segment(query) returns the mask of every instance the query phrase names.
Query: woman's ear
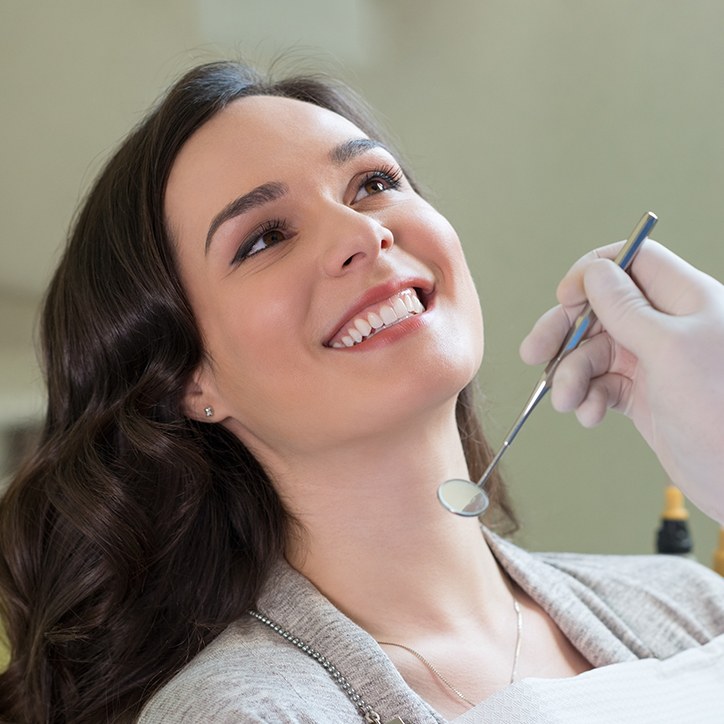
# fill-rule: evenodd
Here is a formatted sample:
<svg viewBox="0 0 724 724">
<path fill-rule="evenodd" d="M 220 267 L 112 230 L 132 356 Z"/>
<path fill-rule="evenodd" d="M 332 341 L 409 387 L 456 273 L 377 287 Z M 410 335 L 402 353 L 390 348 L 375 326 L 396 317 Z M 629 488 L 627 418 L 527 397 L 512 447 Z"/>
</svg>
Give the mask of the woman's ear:
<svg viewBox="0 0 724 724">
<path fill-rule="evenodd" d="M 186 384 L 182 401 L 182 411 L 188 417 L 197 421 L 206 422 L 217 422 L 222 418 L 219 394 L 213 381 L 213 376 L 207 362 L 202 362 L 194 372 L 191 378 Z"/>
</svg>

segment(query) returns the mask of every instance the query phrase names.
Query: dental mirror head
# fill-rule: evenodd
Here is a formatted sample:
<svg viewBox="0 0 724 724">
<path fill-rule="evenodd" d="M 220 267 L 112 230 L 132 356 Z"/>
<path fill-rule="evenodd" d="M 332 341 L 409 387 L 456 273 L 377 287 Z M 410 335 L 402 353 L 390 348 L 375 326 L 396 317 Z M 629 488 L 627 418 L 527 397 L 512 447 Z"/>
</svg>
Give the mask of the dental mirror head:
<svg viewBox="0 0 724 724">
<path fill-rule="evenodd" d="M 471 481 L 462 479 L 449 479 L 438 487 L 437 493 L 440 503 L 449 511 L 465 517 L 478 517 L 486 511 L 489 505 L 489 498 L 483 489 Z"/>
</svg>

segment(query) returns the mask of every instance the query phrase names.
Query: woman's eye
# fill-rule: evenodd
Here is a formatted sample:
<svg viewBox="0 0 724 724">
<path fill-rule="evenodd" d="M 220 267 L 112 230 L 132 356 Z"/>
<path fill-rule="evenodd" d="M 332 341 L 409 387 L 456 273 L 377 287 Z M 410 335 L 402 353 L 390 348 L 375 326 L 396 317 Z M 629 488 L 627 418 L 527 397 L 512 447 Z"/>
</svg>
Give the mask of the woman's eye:
<svg viewBox="0 0 724 724">
<path fill-rule="evenodd" d="M 270 222 L 252 233 L 242 244 L 231 261 L 232 265 L 236 264 L 269 248 L 287 239 L 287 235 L 283 222 Z"/>
<path fill-rule="evenodd" d="M 353 202 L 359 201 L 366 197 L 384 192 L 390 190 L 398 188 L 400 184 L 401 174 L 398 170 L 391 169 L 376 171 L 368 174 L 361 184 Z"/>
<path fill-rule="evenodd" d="M 382 179 L 376 178 L 368 181 L 363 185 L 363 189 L 369 194 L 374 194 L 386 190 L 388 187 Z"/>
<path fill-rule="evenodd" d="M 261 234 L 258 238 L 248 250 L 246 254 L 248 257 L 271 246 L 284 240 L 284 235 L 280 229 L 274 229 Z"/>
</svg>

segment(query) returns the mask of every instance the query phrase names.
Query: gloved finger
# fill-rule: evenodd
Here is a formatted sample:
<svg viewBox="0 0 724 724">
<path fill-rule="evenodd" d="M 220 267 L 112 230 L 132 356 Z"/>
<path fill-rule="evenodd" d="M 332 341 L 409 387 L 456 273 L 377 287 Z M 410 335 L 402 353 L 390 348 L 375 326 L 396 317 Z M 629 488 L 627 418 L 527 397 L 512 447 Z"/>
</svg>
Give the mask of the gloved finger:
<svg viewBox="0 0 724 724">
<path fill-rule="evenodd" d="M 598 425 L 604 418 L 609 409 L 614 409 L 623 413 L 627 409 L 633 385 L 632 380 L 624 375 L 610 373 L 594 379 L 588 389 L 586 397 L 576 409 L 575 414 L 581 425 L 588 428 Z"/>
<path fill-rule="evenodd" d="M 534 365 L 548 362 L 558 351 L 565 337 L 575 320 L 583 305 L 568 309 L 559 305 L 546 311 L 536 322 L 531 330 L 521 343 L 519 351 L 522 360 L 527 364 Z"/>
<path fill-rule="evenodd" d="M 598 260 L 590 264 L 585 271 L 584 278 L 585 290 L 594 311 L 603 327 L 619 343 L 639 356 L 661 340 L 661 328 L 667 317 L 656 310 L 628 274 L 615 265 L 603 260 Z"/>
<path fill-rule="evenodd" d="M 654 240 L 647 238 L 630 268 L 630 275 L 637 286 L 655 309 L 669 314 L 680 315 L 691 313 L 702 306 L 702 295 L 706 293 L 707 285 L 715 281 Z M 619 242 L 593 250 L 576 261 L 558 285 L 557 297 L 562 304 L 569 306 L 578 304 L 589 296 L 584 284 L 584 276 L 591 263 L 599 259 L 613 259 L 625 242 Z"/>
<path fill-rule="evenodd" d="M 585 341 L 576 349 L 565 357 L 559 365 L 553 376 L 551 394 L 551 403 L 558 412 L 569 412 L 579 407 L 588 394 L 589 389 L 594 379 L 610 371 L 613 363 L 614 345 L 610 337 L 605 334 L 599 334 Z"/>
</svg>

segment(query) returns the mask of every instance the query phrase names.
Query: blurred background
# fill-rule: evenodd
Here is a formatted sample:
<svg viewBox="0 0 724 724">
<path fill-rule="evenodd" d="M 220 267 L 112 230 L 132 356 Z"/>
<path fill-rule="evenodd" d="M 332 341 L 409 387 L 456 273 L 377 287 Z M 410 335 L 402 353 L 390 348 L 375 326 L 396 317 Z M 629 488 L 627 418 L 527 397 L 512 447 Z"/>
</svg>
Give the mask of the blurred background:
<svg viewBox="0 0 724 724">
<path fill-rule="evenodd" d="M 0 4 L 0 237 L 0 461 L 5 479 L 30 438 L 43 410 L 43 388 L 33 349 L 38 302 L 56 263 L 76 207 L 104 160 L 155 99 L 186 67 L 222 57 L 242 57 L 265 67 L 282 55 L 284 68 L 323 69 L 343 78 L 371 101 L 436 205 L 458 228 L 478 285 L 486 321 L 486 355 L 480 377 L 487 434 L 494 447 L 498 445 L 540 374 L 519 361 L 517 346 L 539 314 L 554 304 L 556 283 L 572 262 L 592 247 L 626 237 L 643 212 L 650 209 L 661 217 L 654 236 L 693 263 L 724 281 L 721 208 L 724 183 L 724 3 L 713 0 L 350 0 L 123 0 L 3 0 Z M 612 415 L 596 430 L 582 430 L 573 417 L 554 414 L 546 400 L 527 424 L 502 464 L 524 525 L 517 539 L 529 548 L 603 552 L 652 552 L 666 479 L 655 458 L 625 418 Z M 716 544 L 718 526 L 693 511 L 691 525 L 697 558 L 708 565 Z"/>
</svg>

